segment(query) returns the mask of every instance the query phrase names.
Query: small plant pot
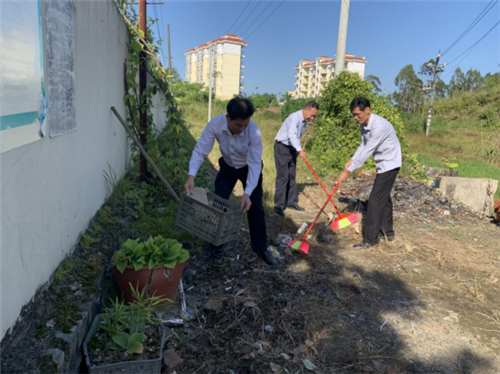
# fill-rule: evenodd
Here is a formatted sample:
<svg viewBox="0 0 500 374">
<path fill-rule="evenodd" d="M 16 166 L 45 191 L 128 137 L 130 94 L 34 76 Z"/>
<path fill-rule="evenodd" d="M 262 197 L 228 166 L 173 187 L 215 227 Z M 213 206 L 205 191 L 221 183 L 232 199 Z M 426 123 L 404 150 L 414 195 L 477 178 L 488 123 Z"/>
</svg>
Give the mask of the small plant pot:
<svg viewBox="0 0 500 374">
<path fill-rule="evenodd" d="M 103 314 L 100 314 L 95 317 L 88 333 L 87 334 L 83 343 L 83 349 L 89 374 L 121 374 L 125 373 L 144 374 L 161 374 L 162 359 L 165 339 L 166 339 L 166 334 L 165 327 L 161 326 L 162 330 L 161 345 L 160 351 L 157 359 L 144 360 L 126 361 L 97 366 L 92 366 L 89 353 L 88 344 L 97 331 L 99 323 L 102 321 Z"/>
<path fill-rule="evenodd" d="M 178 292 L 179 284 L 183 271 L 185 263 L 177 263 L 173 269 L 166 268 L 162 265 L 156 266 L 152 269 L 145 267 L 138 271 L 128 268 L 122 273 L 113 266 L 113 276 L 119 290 L 127 304 L 133 302 L 135 299 L 132 294 L 130 283 L 135 288 L 139 287 L 139 291 L 147 287 L 150 281 L 150 291 L 149 295 L 161 296 L 175 302 Z"/>
</svg>

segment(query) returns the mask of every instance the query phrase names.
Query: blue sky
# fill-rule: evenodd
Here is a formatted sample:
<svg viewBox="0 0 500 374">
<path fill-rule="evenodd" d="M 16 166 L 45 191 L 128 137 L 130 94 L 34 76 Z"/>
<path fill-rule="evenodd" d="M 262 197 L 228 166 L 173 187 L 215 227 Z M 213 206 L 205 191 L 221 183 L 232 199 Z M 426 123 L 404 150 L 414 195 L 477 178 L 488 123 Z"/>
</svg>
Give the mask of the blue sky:
<svg viewBox="0 0 500 374">
<path fill-rule="evenodd" d="M 230 32 L 241 36 L 249 45 L 245 48 L 244 91 L 248 94 L 256 93 L 283 93 L 294 89 L 294 66 L 303 58 L 313 59 L 322 55 L 335 57 L 340 7 L 340 0 L 321 1 L 267 0 L 252 0 L 235 26 L 231 26 L 247 4 L 249 0 L 219 1 L 164 0 L 164 5 L 148 5 L 148 15 L 160 18 L 158 27 L 162 37 L 166 40 L 166 25 L 170 24 L 172 61 L 184 79 L 185 72 L 185 51 Z M 381 80 L 383 88 L 387 94 L 395 90 L 394 80 L 400 70 L 408 64 L 412 64 L 417 72 L 422 64 L 448 48 L 468 27 L 489 4 L 491 0 L 457 1 L 446 0 L 442 1 L 365 1 L 351 0 L 347 44 L 347 52 L 367 59 L 365 75 L 375 75 Z M 463 59 L 459 56 L 491 29 L 500 19 L 500 5 L 497 0 L 492 0 L 493 7 L 466 36 L 442 57 L 441 62 L 449 62 L 455 59 L 441 76 L 447 83 L 458 65 L 464 72 L 472 67 L 479 70 L 482 74 L 499 72 L 500 68 L 500 24 L 495 28 Z M 275 12 L 261 27 L 256 28 L 276 8 Z M 249 18 L 242 23 L 255 6 L 256 8 Z M 268 9 L 257 19 L 268 5 Z M 156 25 L 153 30 L 158 33 Z"/>
</svg>

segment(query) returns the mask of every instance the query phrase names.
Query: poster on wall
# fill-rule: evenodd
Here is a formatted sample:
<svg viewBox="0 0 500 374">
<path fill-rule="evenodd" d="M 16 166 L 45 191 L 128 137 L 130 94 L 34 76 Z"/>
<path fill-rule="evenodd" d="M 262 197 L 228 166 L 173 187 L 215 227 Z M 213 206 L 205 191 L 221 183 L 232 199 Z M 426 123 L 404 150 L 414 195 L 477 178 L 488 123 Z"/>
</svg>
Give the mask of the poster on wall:
<svg viewBox="0 0 500 374">
<path fill-rule="evenodd" d="M 21 146 L 41 139 L 46 134 L 45 123 L 47 104 L 44 85 L 41 4 L 40 0 L 32 1 L 0 1 L 0 42 L 1 46 L 0 67 L 0 154 Z"/>
<path fill-rule="evenodd" d="M 49 83 L 47 87 L 47 96 L 50 104 L 49 113 L 50 118 L 49 133 L 51 137 L 59 136 L 76 130 L 75 92 L 74 73 L 74 31 L 75 9 L 73 0 L 52 0 L 45 2 L 46 32 L 46 43 L 45 47 L 47 70 L 47 80 Z"/>
</svg>

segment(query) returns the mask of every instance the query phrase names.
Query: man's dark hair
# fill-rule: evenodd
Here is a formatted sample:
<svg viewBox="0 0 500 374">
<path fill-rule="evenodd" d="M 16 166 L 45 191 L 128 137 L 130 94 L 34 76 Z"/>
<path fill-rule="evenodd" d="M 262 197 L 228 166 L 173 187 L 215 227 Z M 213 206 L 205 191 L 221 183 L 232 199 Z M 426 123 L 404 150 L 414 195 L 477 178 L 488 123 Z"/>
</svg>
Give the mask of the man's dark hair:
<svg viewBox="0 0 500 374">
<path fill-rule="evenodd" d="M 251 101 L 246 98 L 238 97 L 230 100 L 227 106 L 227 112 L 231 120 L 240 119 L 244 120 L 252 116 L 255 110 L 253 105 Z"/>
<path fill-rule="evenodd" d="M 364 97 L 360 96 L 359 96 L 352 100 L 350 107 L 351 113 L 355 108 L 359 108 L 362 112 L 363 111 L 368 107 L 370 107 L 370 103 L 369 100 Z"/>
<path fill-rule="evenodd" d="M 318 106 L 317 102 L 313 101 L 308 101 L 310 102 L 307 102 L 304 108 L 304 109 L 308 108 L 306 109 L 315 109 L 319 110 L 319 104 Z"/>
</svg>

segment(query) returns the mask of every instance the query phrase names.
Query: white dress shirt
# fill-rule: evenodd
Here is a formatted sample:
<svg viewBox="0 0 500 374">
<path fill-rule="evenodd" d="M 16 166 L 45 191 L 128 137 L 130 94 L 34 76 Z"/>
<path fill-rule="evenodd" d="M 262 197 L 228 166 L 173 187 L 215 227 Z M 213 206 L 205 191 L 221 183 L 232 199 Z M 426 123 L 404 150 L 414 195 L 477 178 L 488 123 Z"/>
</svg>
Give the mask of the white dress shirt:
<svg viewBox="0 0 500 374">
<path fill-rule="evenodd" d="M 289 146 L 293 146 L 298 152 L 302 150 L 300 143 L 300 138 L 303 134 L 305 130 L 307 123 L 303 118 L 302 109 L 289 115 L 285 120 L 279 130 L 275 140 L 279 142 Z"/>
<path fill-rule="evenodd" d="M 368 124 L 361 124 L 361 133 L 362 137 L 360 145 L 352 158 L 353 162 L 347 169 L 352 172 L 362 166 L 369 157 L 373 154 L 373 158 L 376 163 L 376 167 L 377 173 L 383 173 L 401 167 L 402 163 L 402 156 L 400 144 L 395 131 L 391 123 L 384 118 L 371 112 Z"/>
<path fill-rule="evenodd" d="M 262 154 L 263 148 L 261 132 L 255 123 L 251 120 L 245 130 L 240 134 L 231 135 L 225 113 L 215 117 L 208 123 L 203 132 L 194 149 L 189 165 L 189 175 L 195 177 L 204 159 L 211 152 L 216 138 L 218 142 L 224 161 L 230 166 L 239 169 L 248 165 L 248 174 L 246 183 L 245 194 L 251 195 L 258 183 L 262 167 Z"/>
</svg>

